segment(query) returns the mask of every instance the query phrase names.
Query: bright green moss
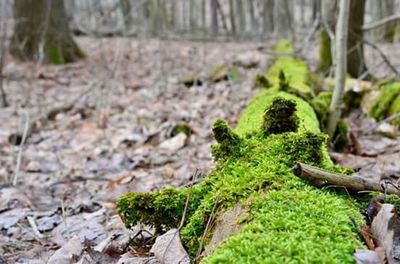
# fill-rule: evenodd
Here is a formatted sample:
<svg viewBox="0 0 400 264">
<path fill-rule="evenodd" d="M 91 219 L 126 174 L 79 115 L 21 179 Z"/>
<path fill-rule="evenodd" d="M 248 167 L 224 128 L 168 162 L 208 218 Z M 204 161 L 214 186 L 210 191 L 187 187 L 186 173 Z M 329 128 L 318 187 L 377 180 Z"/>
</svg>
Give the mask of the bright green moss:
<svg viewBox="0 0 400 264">
<path fill-rule="evenodd" d="M 281 40 L 277 42 L 278 43 L 274 46 L 273 50 L 278 53 L 292 53 L 294 52 L 294 48 L 292 43 L 289 40 L 285 39 L 281 39 Z"/>
<path fill-rule="evenodd" d="M 290 100 L 296 102 L 297 114 L 299 121 L 299 126 L 298 124 L 299 131 L 304 131 L 319 132 L 319 123 L 312 107 L 308 103 L 296 96 L 285 92 L 278 92 L 275 90 L 271 89 L 269 90 L 265 90 L 261 92 L 254 98 L 250 104 L 244 111 L 240 118 L 237 126 L 235 130 L 238 134 L 243 136 L 248 134 L 252 134 L 259 131 L 262 128 L 264 112 L 266 108 L 272 104 L 274 98 L 279 97 Z"/>
<path fill-rule="evenodd" d="M 389 110 L 389 116 L 391 116 L 400 112 L 400 93 L 393 101 Z M 392 123 L 396 125 L 400 125 L 400 117 L 392 121 Z"/>
<path fill-rule="evenodd" d="M 263 91 L 254 98 L 241 117 L 235 130 L 231 130 L 223 120 L 216 121 L 213 126 L 213 132 L 218 144 L 212 148 L 217 162 L 216 167 L 200 184 L 193 187 L 189 210 L 184 225 L 181 230 L 181 238 L 190 255 L 194 257 L 208 242 L 212 234 L 212 229 L 204 235 L 207 223 L 239 202 L 248 213 L 241 218 L 242 229 L 218 247 L 211 255 L 204 259 L 204 263 L 354 263 L 352 257 L 354 249 L 362 247 L 352 226 L 350 216 L 360 221 L 361 217 L 356 203 L 346 196 L 310 186 L 292 173 L 293 167 L 298 161 L 328 169 L 338 170 L 329 158 L 326 145 L 327 137 L 320 132 L 318 120 L 312 107 L 305 101 L 297 96 L 280 90 L 283 78 L 281 74 L 280 83 L 275 83 L 271 89 Z M 164 229 L 178 226 L 189 191 L 184 189 L 153 192 L 145 194 L 127 194 L 118 200 L 118 210 L 127 226 L 142 223 Z M 289 111 L 289 118 L 297 124 L 296 129 L 284 129 L 276 133 L 263 133 L 265 126 L 265 118 L 270 118 L 280 111 L 282 106 Z M 299 71 L 286 80 L 286 72 L 283 73 L 288 86 L 297 88 L 292 82 L 308 71 Z"/>
<path fill-rule="evenodd" d="M 392 82 L 394 83 L 385 84 L 382 89 L 381 93 L 372 106 L 369 112 L 369 114 L 373 117 L 378 120 L 381 120 L 388 116 L 391 105 L 400 94 L 400 83 L 398 82 Z"/>
<path fill-rule="evenodd" d="M 212 129 L 214 137 L 218 143 L 212 146 L 212 154 L 215 160 L 226 159 L 227 157 L 235 155 L 236 156 L 240 155 L 241 149 L 241 138 L 234 132 L 232 130 L 224 120 L 218 120 L 214 122 Z"/>
<path fill-rule="evenodd" d="M 276 61 L 269 69 L 266 75 L 268 80 L 272 86 L 279 87 L 280 82 L 281 82 L 279 77 L 281 72 L 283 72 L 285 77 L 293 88 L 303 95 L 302 97 L 312 97 L 313 92 L 308 83 L 309 79 L 308 74 L 308 69 L 307 65 L 303 60 L 296 58 L 288 56 L 283 56 L 276 60 Z"/>
<path fill-rule="evenodd" d="M 355 217 L 360 223 L 360 216 L 353 204 L 344 197 L 339 197 L 333 193 L 319 190 L 302 183 L 289 182 L 282 190 L 272 190 L 265 196 L 259 196 L 252 204 L 251 214 L 247 217 L 251 219 L 242 232 L 229 238 L 221 247 L 217 248 L 213 255 L 205 259 L 202 263 L 269 263 L 273 264 L 278 263 L 354 263 L 353 254 L 355 247 L 363 248 L 351 223 L 350 217 Z"/>
<path fill-rule="evenodd" d="M 324 130 L 327 126 L 328 119 L 329 115 L 329 110 L 330 104 L 332 97 L 332 92 L 320 92 L 312 101 L 312 105 L 317 115 L 321 125 L 321 129 Z"/>
</svg>

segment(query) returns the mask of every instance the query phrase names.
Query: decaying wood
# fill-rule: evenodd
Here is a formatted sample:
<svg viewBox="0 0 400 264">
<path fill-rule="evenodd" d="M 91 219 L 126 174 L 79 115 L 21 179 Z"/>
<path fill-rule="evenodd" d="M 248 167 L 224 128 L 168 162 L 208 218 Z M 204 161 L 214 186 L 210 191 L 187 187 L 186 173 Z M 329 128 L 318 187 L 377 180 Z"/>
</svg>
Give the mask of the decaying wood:
<svg viewBox="0 0 400 264">
<path fill-rule="evenodd" d="M 390 264 L 400 263 L 400 221 L 395 208 L 392 204 L 382 204 L 382 205 L 377 215 L 374 219 L 371 226 L 372 232 L 376 240 L 377 245 L 384 248 L 386 253 L 387 261 Z"/>
<path fill-rule="evenodd" d="M 376 191 L 380 192 L 384 191 L 382 186 L 382 182 L 375 181 L 361 177 L 356 174 L 350 176 L 343 174 L 330 172 L 313 166 L 302 163 L 298 163 L 294 169 L 294 173 L 299 177 L 310 182 L 314 185 L 319 187 L 328 185 L 340 187 L 344 187 L 349 190 L 354 191 Z M 393 185 L 387 184 L 386 189 L 387 187 L 386 193 L 399 195 L 400 193 Z"/>
</svg>

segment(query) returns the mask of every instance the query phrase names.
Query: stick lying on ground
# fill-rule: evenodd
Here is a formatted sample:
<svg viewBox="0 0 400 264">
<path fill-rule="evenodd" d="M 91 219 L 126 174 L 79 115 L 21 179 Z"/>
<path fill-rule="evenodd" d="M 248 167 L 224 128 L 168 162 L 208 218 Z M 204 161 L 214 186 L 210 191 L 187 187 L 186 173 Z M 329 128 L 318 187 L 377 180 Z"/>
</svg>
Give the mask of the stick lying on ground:
<svg viewBox="0 0 400 264">
<path fill-rule="evenodd" d="M 384 183 L 378 182 L 365 178 L 361 177 L 357 175 L 350 176 L 343 174 L 330 172 L 313 166 L 302 163 L 297 163 L 294 169 L 294 174 L 299 177 L 310 182 L 316 186 L 322 186 L 331 185 L 336 186 L 345 187 L 350 190 L 355 191 L 375 191 L 382 192 L 384 191 L 383 186 Z M 389 194 L 394 194 L 399 195 L 400 191 L 390 184 L 386 184 L 386 192 Z"/>
</svg>

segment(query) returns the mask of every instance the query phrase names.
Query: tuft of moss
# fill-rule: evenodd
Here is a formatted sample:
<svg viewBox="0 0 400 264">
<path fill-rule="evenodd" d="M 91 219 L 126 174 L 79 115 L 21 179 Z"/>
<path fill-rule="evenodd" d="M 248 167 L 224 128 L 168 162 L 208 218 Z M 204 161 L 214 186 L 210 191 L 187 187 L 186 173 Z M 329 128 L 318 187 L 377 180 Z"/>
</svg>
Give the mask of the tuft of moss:
<svg viewBox="0 0 400 264">
<path fill-rule="evenodd" d="M 182 133 L 188 136 L 190 136 L 190 135 L 192 131 L 190 127 L 186 124 L 184 123 L 180 123 L 182 124 L 178 124 L 173 127 L 170 133 L 170 137 L 173 137 L 179 134 L 180 133 Z"/>
<path fill-rule="evenodd" d="M 268 80 L 264 74 L 258 73 L 255 78 L 254 81 L 254 85 L 259 88 L 264 88 L 266 89 L 271 87 L 271 83 Z"/>
<path fill-rule="evenodd" d="M 299 122 L 297 115 L 295 114 L 296 110 L 296 104 L 294 101 L 285 99 L 280 97 L 276 97 L 273 101 L 271 106 L 267 108 L 264 115 L 263 126 L 264 135 L 279 134 L 285 132 L 296 132 L 298 128 Z"/>
<path fill-rule="evenodd" d="M 232 130 L 224 120 L 217 120 L 213 123 L 212 130 L 214 137 L 218 143 L 212 146 L 212 154 L 215 160 L 223 159 L 227 157 L 232 155 L 236 155 L 240 153 L 241 138 Z"/>
</svg>

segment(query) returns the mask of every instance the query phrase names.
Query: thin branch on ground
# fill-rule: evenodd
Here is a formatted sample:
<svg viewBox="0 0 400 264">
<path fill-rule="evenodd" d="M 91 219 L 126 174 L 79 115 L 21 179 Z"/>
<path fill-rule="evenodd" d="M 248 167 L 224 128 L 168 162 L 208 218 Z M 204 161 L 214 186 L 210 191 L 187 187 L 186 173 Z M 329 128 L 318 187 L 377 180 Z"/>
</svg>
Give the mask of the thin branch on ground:
<svg viewBox="0 0 400 264">
<path fill-rule="evenodd" d="M 25 114 L 25 124 L 21 142 L 20 141 L 19 147 L 19 151 L 17 159 L 17 162 L 15 170 L 13 182 L 13 186 L 16 186 L 18 181 L 18 177 L 19 175 L 22 158 L 23 150 L 28 134 L 29 127 L 30 121 L 29 114 L 27 111 Z"/>
</svg>

